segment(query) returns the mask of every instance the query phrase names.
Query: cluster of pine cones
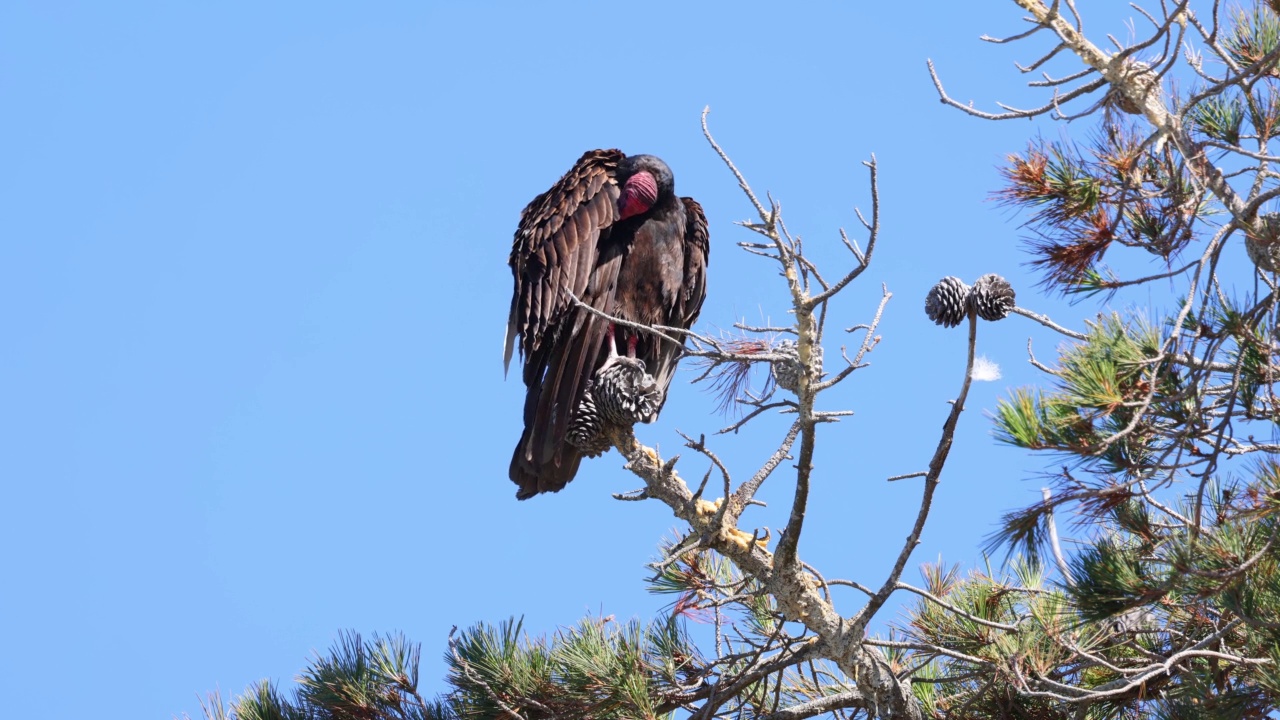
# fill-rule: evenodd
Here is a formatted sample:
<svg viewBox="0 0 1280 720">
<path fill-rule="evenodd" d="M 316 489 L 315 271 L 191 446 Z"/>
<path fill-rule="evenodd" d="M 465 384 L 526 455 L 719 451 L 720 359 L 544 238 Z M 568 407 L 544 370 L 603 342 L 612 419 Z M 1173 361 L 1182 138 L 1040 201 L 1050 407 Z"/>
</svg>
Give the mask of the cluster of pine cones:
<svg viewBox="0 0 1280 720">
<path fill-rule="evenodd" d="M 996 321 L 1005 318 L 1015 308 L 1015 293 L 1009 282 L 997 274 L 985 274 L 971 287 L 956 277 L 945 277 L 930 290 L 925 301 L 926 315 L 937 324 L 947 327 L 956 327 L 972 311 L 985 320 Z"/>
<path fill-rule="evenodd" d="M 607 429 L 611 427 L 629 427 L 639 422 L 649 423 L 654 419 L 662 403 L 662 394 L 655 379 L 647 373 L 644 362 L 635 358 L 616 356 L 609 360 L 598 370 L 571 420 L 566 439 L 588 457 L 596 457 L 607 451 L 610 445 Z"/>
</svg>

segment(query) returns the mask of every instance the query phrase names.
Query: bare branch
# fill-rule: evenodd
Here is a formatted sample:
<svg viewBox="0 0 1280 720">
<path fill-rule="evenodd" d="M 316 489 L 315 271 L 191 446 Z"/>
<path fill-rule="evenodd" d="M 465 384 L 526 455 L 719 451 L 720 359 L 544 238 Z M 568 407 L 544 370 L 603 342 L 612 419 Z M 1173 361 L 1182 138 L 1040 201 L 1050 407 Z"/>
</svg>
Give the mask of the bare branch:
<svg viewBox="0 0 1280 720">
<path fill-rule="evenodd" d="M 879 230 L 879 211 L 878 170 L 874 154 L 870 161 L 863 164 L 869 168 L 872 199 L 872 216 L 866 250 L 864 254 L 855 253 L 860 261 L 858 266 L 852 270 L 823 293 L 812 297 L 808 301 L 808 307 L 813 308 L 824 302 L 837 293 L 863 272 L 869 265 L 875 246 Z"/>
<path fill-rule="evenodd" d="M 853 618 L 852 626 L 862 629 L 883 605 L 896 587 L 907 560 L 916 547 L 931 508 L 933 495 L 939 482 L 941 473 L 950 450 L 956 427 L 972 382 L 971 376 L 975 354 L 977 325 L 977 315 L 971 310 L 968 315 L 969 327 L 966 368 L 960 392 L 943 426 L 943 431 L 925 479 L 922 499 L 915 523 L 888 577 L 881 588 Z"/>
<path fill-rule="evenodd" d="M 1029 318 L 1064 335 L 1079 340 L 1088 340 L 1088 335 L 1074 331 L 1056 324 L 1046 316 L 1038 314 L 1033 311 L 1020 307 L 1014 307 L 1012 310 L 1013 313 Z"/>
<path fill-rule="evenodd" d="M 746 180 L 727 155 L 720 147 L 711 134 L 707 124 L 707 116 L 710 110 L 709 106 L 705 106 L 701 116 L 701 122 L 704 135 L 715 151 L 737 179 L 741 188 L 756 209 L 761 219 L 767 226 L 771 226 L 774 218 L 773 214 L 766 211 L 754 194 Z"/>
</svg>

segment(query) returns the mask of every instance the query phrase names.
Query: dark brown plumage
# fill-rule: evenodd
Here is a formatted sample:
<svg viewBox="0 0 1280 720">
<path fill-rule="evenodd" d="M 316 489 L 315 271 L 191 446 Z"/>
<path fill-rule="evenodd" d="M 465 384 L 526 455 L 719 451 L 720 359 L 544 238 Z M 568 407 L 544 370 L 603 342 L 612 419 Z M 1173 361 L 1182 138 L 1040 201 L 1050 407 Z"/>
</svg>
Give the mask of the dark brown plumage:
<svg viewBox="0 0 1280 720">
<path fill-rule="evenodd" d="M 704 298 L 709 237 L 702 207 L 690 198 L 677 198 L 670 169 L 658 158 L 647 155 L 627 156 L 617 150 L 589 150 L 551 189 L 535 198 L 522 212 L 509 261 L 515 279 L 505 343 L 504 367 L 508 367 L 515 348 L 519 347 L 527 393 L 524 409 L 524 430 L 511 460 L 510 473 L 520 499 L 562 489 L 575 475 L 583 454 L 565 439 L 573 416 L 594 374 L 610 355 L 610 341 L 618 354 L 640 358 L 665 397 L 682 348 L 648 333 L 617 326 L 575 305 L 570 295 L 605 314 L 638 323 L 689 328 L 697 318 Z"/>
</svg>

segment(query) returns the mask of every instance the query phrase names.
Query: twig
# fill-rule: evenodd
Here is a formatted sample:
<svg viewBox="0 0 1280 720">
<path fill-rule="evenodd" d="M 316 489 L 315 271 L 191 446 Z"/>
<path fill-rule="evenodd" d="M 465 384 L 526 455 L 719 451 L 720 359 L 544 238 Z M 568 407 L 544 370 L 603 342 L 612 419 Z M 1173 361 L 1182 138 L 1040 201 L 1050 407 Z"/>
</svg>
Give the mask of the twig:
<svg viewBox="0 0 1280 720">
<path fill-rule="evenodd" d="M 765 210 L 763 206 L 756 197 L 745 179 L 729 157 L 721 148 L 710 133 L 707 122 L 707 117 L 710 110 L 709 106 L 705 106 L 701 116 L 701 122 L 704 136 L 715 151 L 737 179 L 741 188 L 755 207 L 762 221 L 768 225 L 772 224 L 773 215 Z"/>
<path fill-rule="evenodd" d="M 1051 548 L 1060 572 L 1068 586 L 1073 586 L 1075 582 L 1064 556 L 1060 545 L 1052 508 L 1051 500 L 1052 496 L 1049 488 L 1045 487 L 1041 489 L 1045 508 L 1046 524 Z"/>
<path fill-rule="evenodd" d="M 873 153 L 870 161 L 863 163 L 870 171 L 870 189 L 872 197 L 872 215 L 866 249 L 864 253 L 855 253 L 859 260 L 859 265 L 848 273 L 828 289 L 821 293 L 808 299 L 807 304 L 810 309 L 816 307 L 833 296 L 855 279 L 869 266 L 879 233 L 879 218 L 878 167 Z"/>
<path fill-rule="evenodd" d="M 987 620 L 971 614 L 947 602 L 927 591 L 901 582 L 897 582 L 895 588 L 915 593 L 959 616 L 978 624 L 993 628 L 1015 633 L 1021 631 L 1018 626 Z"/>
<path fill-rule="evenodd" d="M 1047 316 L 1038 314 L 1031 310 L 1020 307 L 1014 307 L 1011 312 L 1024 316 L 1060 333 L 1078 340 L 1088 340 L 1088 335 L 1061 326 L 1050 320 Z"/>
<path fill-rule="evenodd" d="M 829 694 L 816 699 L 794 705 L 760 717 L 757 720 L 801 720 L 844 708 L 862 708 L 866 707 L 865 697 L 856 688 L 842 692 Z"/>
</svg>

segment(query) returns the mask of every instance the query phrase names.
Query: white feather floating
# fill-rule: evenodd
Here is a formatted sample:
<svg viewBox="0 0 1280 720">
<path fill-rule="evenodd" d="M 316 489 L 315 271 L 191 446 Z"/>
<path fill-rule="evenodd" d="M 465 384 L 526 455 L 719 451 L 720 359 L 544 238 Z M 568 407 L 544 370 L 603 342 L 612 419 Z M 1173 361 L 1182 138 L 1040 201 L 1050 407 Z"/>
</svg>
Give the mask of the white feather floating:
<svg viewBox="0 0 1280 720">
<path fill-rule="evenodd" d="M 971 375 L 972 381 L 982 382 L 986 382 L 999 380 L 1002 376 L 999 366 L 985 356 L 979 356 L 974 359 Z"/>
</svg>

